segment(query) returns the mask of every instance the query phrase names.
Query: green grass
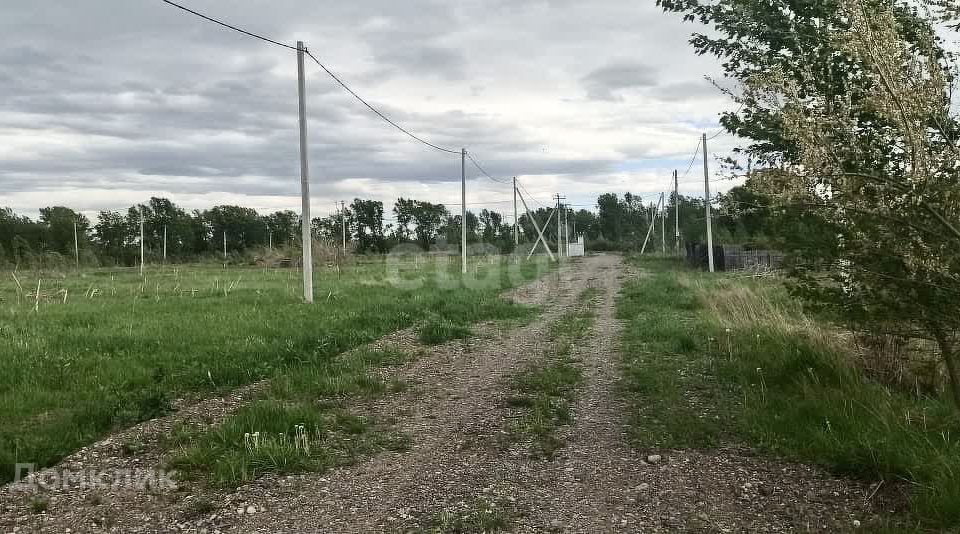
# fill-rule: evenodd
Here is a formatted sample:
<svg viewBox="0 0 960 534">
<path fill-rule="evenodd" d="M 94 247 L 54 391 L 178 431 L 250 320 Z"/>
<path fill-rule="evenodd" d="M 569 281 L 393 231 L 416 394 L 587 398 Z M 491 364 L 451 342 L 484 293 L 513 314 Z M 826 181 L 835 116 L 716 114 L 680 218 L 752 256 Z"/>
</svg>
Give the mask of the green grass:
<svg viewBox="0 0 960 534">
<path fill-rule="evenodd" d="M 455 339 L 464 339 L 470 337 L 472 333 L 469 327 L 445 318 L 439 317 L 430 317 L 417 327 L 418 340 L 422 343 L 428 345 L 437 345 Z"/>
<path fill-rule="evenodd" d="M 441 512 L 434 517 L 427 528 L 419 531 L 423 533 L 440 534 L 481 534 L 498 532 L 506 530 L 509 524 L 508 516 L 505 510 L 495 504 L 483 498 L 479 498 L 460 510 Z"/>
<path fill-rule="evenodd" d="M 186 433 L 176 440 L 174 453 L 168 465 L 186 478 L 204 476 L 205 480 L 216 485 L 233 487 L 250 481 L 267 472 L 283 474 L 325 471 L 331 467 L 348 463 L 363 455 L 383 450 L 397 450 L 406 448 L 409 440 L 375 421 L 350 415 L 347 401 L 398 392 L 404 385 L 396 381 L 387 383 L 369 371 L 373 367 L 396 366 L 411 360 L 412 356 L 396 349 L 375 350 L 363 347 L 304 366 L 296 372 L 274 377 L 262 398 L 231 415 L 220 425 L 203 433 Z"/>
<path fill-rule="evenodd" d="M 596 288 L 588 288 L 582 292 L 574 309 L 564 314 L 549 326 L 549 334 L 555 346 L 551 354 L 543 361 L 531 365 L 511 378 L 510 385 L 511 394 L 506 399 L 507 406 L 519 412 L 519 417 L 510 425 L 509 434 L 513 442 L 530 441 L 530 453 L 532 457 L 552 460 L 564 444 L 557 435 L 559 427 L 572 424 L 573 420 L 572 406 L 577 388 L 583 381 L 582 371 L 571 356 L 573 343 L 585 336 L 594 322 L 593 299 L 601 293 Z"/>
<path fill-rule="evenodd" d="M 960 418 L 947 399 L 918 396 L 887 388 L 869 380 L 852 362 L 832 325 L 822 324 L 804 314 L 775 281 L 755 281 L 665 269 L 662 263 L 641 263 L 648 275 L 627 283 L 619 299 L 618 314 L 629 323 L 624 334 L 624 393 L 631 404 L 628 429 L 637 447 L 710 447 L 729 442 L 742 443 L 781 457 L 819 464 L 838 474 L 910 485 L 909 521 L 930 528 L 960 528 Z"/>
<path fill-rule="evenodd" d="M 435 316 L 459 324 L 493 319 L 511 319 L 531 313 L 529 309 L 500 300 L 498 291 L 538 276 L 546 267 L 533 263 L 519 265 L 497 260 L 474 269 L 462 279 L 455 262 L 371 262 L 349 267 L 340 277 L 330 268 L 315 272 L 315 305 L 301 304 L 301 275 L 295 270 L 188 266 L 148 269 L 143 279 L 135 270 L 98 269 L 71 273 L 18 273 L 19 286 L 7 272 L 0 281 L 0 482 L 11 480 L 16 463 L 54 464 L 65 455 L 115 430 L 168 412 L 174 398 L 207 396 L 266 378 L 275 380 L 274 388 L 317 389 L 310 394 L 346 393 L 372 387 L 354 373 L 344 382 L 325 380 L 335 355 Z M 39 305 L 33 294 L 40 280 Z"/>
<path fill-rule="evenodd" d="M 169 466 L 187 477 L 202 473 L 208 482 L 233 487 L 253 480 L 267 472 L 282 474 L 309 472 L 321 472 L 331 467 L 352 462 L 359 456 L 380 450 L 406 448 L 406 438 L 378 430 L 370 420 L 349 414 L 345 410 L 318 407 L 314 402 L 286 403 L 274 400 L 259 400 L 242 408 L 219 427 L 198 436 L 170 461 Z"/>
</svg>

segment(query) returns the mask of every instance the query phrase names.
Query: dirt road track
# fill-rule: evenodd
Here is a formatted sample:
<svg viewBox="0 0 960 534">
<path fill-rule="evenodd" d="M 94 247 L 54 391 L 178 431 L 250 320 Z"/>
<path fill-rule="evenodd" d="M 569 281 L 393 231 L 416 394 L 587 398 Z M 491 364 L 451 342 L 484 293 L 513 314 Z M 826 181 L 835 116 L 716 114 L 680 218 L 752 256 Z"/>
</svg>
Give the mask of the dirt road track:
<svg viewBox="0 0 960 534">
<path fill-rule="evenodd" d="M 620 322 L 615 319 L 615 299 L 626 272 L 619 256 L 593 256 L 568 265 L 538 281 L 509 293 L 518 302 L 541 305 L 544 313 L 529 324 L 511 329 L 482 324 L 474 338 L 425 349 L 416 361 L 390 372 L 414 385 L 408 391 L 360 408 L 391 420 L 414 440 L 409 451 L 383 453 L 353 465 L 321 474 L 267 476 L 234 492 L 210 494 L 214 508 L 197 517 L 185 517 L 189 499 L 182 495 L 101 496 L 99 502 L 68 492 L 53 501 L 45 519 L 24 518 L 26 502 L 21 496 L 0 506 L 0 531 L 138 532 L 314 532 L 318 533 L 429 532 L 445 517 L 465 516 L 478 508 L 493 507 L 508 532 L 798 532 L 847 530 L 861 511 L 864 488 L 805 467 L 753 457 L 735 450 L 709 451 L 635 451 L 625 441 L 622 418 L 625 408 L 618 398 Z M 562 430 L 563 449 L 553 461 L 532 459 L 519 447 L 502 446 L 507 420 L 505 380 L 522 367 L 543 360 L 554 348 L 547 333 L 551 324 L 574 305 L 583 288 L 598 288 L 593 330 L 572 349 L 586 376 L 573 411 L 575 424 Z M 116 448 L 117 439 L 93 446 L 71 460 L 81 465 Z M 246 399 L 244 392 L 212 406 L 226 412 Z M 382 340 L 387 344 L 412 345 L 410 333 L 399 333 Z M 104 506 L 110 508 L 110 522 L 98 522 Z M 150 456 L 135 459 L 143 466 L 158 459 Z M 660 454 L 660 461 L 646 462 L 649 454 Z M 0 496 L 14 499 L 5 489 Z"/>
</svg>

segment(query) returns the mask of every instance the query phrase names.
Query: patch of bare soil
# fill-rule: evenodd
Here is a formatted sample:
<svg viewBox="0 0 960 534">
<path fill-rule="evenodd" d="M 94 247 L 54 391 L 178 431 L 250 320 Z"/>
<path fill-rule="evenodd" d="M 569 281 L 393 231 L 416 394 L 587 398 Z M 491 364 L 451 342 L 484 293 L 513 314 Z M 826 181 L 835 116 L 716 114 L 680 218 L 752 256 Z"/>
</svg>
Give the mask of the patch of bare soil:
<svg viewBox="0 0 960 534">
<path fill-rule="evenodd" d="M 367 460 L 321 474 L 266 476 L 233 492 L 219 492 L 195 486 L 171 490 L 91 493 L 67 490 L 52 494 L 45 513 L 32 514 L 30 497 L 7 487 L 0 490 L 0 532 L 66 531 L 79 532 L 486 532 L 797 532 L 846 530 L 864 513 L 866 488 L 804 466 L 758 458 L 742 451 L 636 451 L 626 443 L 622 418 L 625 408 L 618 398 L 620 323 L 614 318 L 614 303 L 624 272 L 619 256 L 595 256 L 571 264 L 508 295 L 519 302 L 542 305 L 544 313 L 533 322 L 516 328 L 482 324 L 473 338 L 419 350 L 421 357 L 401 368 L 383 371 L 414 385 L 406 391 L 357 408 L 392 421 L 413 440 L 409 451 L 381 453 Z M 586 377 L 573 411 L 574 423 L 560 434 L 565 444 L 553 461 L 532 459 L 519 447 L 505 446 L 507 379 L 519 370 L 552 354 L 549 326 L 574 305 L 581 290 L 595 286 L 600 292 L 593 329 L 572 351 Z M 123 441 L 134 435 L 141 443 L 156 440 L 183 414 L 152 422 L 78 452 L 64 463 L 75 468 L 158 465 L 159 452 L 121 451 Z M 194 411 L 208 426 L 243 402 L 249 391 L 206 403 Z M 414 347 L 416 342 L 409 331 L 385 337 L 381 343 Z"/>
</svg>

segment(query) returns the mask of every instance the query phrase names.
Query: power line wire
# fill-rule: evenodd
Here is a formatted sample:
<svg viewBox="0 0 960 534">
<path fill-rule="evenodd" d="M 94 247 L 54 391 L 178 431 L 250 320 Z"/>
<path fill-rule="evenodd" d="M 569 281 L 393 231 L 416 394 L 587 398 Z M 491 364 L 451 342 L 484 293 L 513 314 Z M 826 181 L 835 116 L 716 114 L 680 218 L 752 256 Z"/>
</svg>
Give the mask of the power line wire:
<svg viewBox="0 0 960 534">
<path fill-rule="evenodd" d="M 686 170 L 684 172 L 680 178 L 685 178 L 689 173 L 700 152 L 700 148 L 702 144 L 702 139 L 699 139 L 697 145 Z"/>
<path fill-rule="evenodd" d="M 340 78 L 324 65 L 305 47 L 303 52 L 307 55 L 344 89 L 383 120 L 408 136 L 423 144 L 440 151 L 453 154 L 460 154 L 459 150 L 448 149 L 432 143 L 412 133 L 389 118 L 361 97 Z M 223 27 L 277 46 L 297 51 L 297 47 L 255 33 L 211 17 L 170 0 L 160 0 L 164 3 Z"/>
<path fill-rule="evenodd" d="M 472 154 L 468 150 L 467 156 L 475 167 L 487 178 L 497 183 L 506 185 L 510 185 L 511 182 L 495 178 L 486 172 L 474 158 Z"/>
<path fill-rule="evenodd" d="M 523 185 L 518 179 L 517 183 L 518 187 L 526 193 L 527 197 L 539 204 L 543 207 L 547 208 L 551 207 L 546 204 L 533 196 Z"/>
<path fill-rule="evenodd" d="M 728 133 L 724 127 L 721 127 L 718 131 L 713 134 L 708 136 L 708 140 L 711 140 L 719 136 L 724 133 Z M 738 114 L 744 107 L 745 103 L 741 103 L 737 110 L 733 112 L 734 115 Z"/>
<path fill-rule="evenodd" d="M 389 118 L 361 97 L 342 80 L 324 65 L 309 51 L 305 50 L 306 54 L 324 71 L 344 89 L 365 106 L 383 120 L 401 132 L 415 140 L 425 145 L 440 151 L 453 154 L 460 154 L 461 150 L 454 150 L 442 147 L 432 143 L 412 133 Z"/>
<path fill-rule="evenodd" d="M 248 31 L 238 27 L 216 19 L 169 0 L 160 0 L 165 3 L 179 9 L 216 24 L 229 29 L 272 44 L 278 46 L 296 51 L 297 47 Z"/>
</svg>

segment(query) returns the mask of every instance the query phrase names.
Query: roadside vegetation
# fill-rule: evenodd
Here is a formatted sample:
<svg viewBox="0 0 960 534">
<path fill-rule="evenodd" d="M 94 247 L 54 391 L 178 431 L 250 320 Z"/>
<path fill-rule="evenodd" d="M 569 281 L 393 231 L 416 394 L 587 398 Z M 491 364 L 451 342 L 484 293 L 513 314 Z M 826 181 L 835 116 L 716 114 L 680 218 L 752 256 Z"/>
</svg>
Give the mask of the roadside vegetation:
<svg viewBox="0 0 960 534">
<path fill-rule="evenodd" d="M 932 392 L 885 383 L 868 373 L 849 332 L 824 318 L 812 315 L 788 295 L 781 281 L 730 275 L 711 276 L 685 270 L 668 259 L 638 261 L 645 274 L 625 284 L 618 305 L 618 315 L 627 322 L 622 346 L 625 359 L 623 392 L 630 404 L 629 431 L 635 446 L 646 448 L 708 448 L 732 442 L 786 458 L 820 465 L 835 473 L 885 483 L 879 491 L 894 498 L 902 491 L 908 511 L 905 517 L 882 521 L 873 528 L 947 529 L 960 527 L 960 421 L 946 391 Z"/>
<path fill-rule="evenodd" d="M 347 361 L 336 356 L 389 333 L 431 319 L 463 325 L 490 319 L 514 320 L 531 314 L 531 309 L 499 299 L 498 292 L 504 288 L 538 276 L 542 266 L 534 263 L 517 266 L 504 260 L 493 259 L 473 271 L 462 283 L 458 264 L 441 262 L 388 266 L 382 261 L 354 265 L 340 273 L 332 270 L 315 275 L 316 304 L 309 306 L 300 303 L 300 273 L 292 269 L 220 268 L 187 266 L 149 270 L 143 278 L 130 270 L 89 270 L 69 274 L 47 273 L 9 277 L 0 283 L 0 482 L 12 479 L 15 463 L 33 463 L 43 467 L 117 429 L 170 412 L 174 399 L 199 398 L 265 379 L 273 380 L 267 398 L 235 416 L 217 437 L 211 437 L 194 458 L 212 452 L 218 439 L 243 444 L 243 437 L 262 421 L 272 440 L 302 424 L 313 440 L 355 432 L 362 435 L 370 421 L 355 421 L 335 411 L 313 413 L 309 418 L 301 411 L 308 399 L 403 388 L 403 384 L 381 384 L 367 377 L 362 369 L 404 356 L 396 354 L 355 354 Z M 227 455 L 216 476 L 224 481 L 241 479 L 256 471 L 258 459 L 244 453 L 234 459 Z M 327 463 L 311 456 L 296 461 Z M 399 275 L 406 284 L 391 283 Z M 291 409 L 287 417 L 276 412 Z"/>
<path fill-rule="evenodd" d="M 583 381 L 582 371 L 571 354 L 574 342 L 587 334 L 594 321 L 595 298 L 599 292 L 596 288 L 588 288 L 582 292 L 574 309 L 566 313 L 550 325 L 549 336 L 555 344 L 553 351 L 544 360 L 532 364 L 512 378 L 510 384 L 511 395 L 506 399 L 507 406 L 518 412 L 508 431 L 513 442 L 529 442 L 531 457 L 552 460 L 564 444 L 557 434 L 561 426 L 570 425 L 573 421 L 572 407 L 577 388 Z"/>
<path fill-rule="evenodd" d="M 484 498 L 479 498 L 470 503 L 458 503 L 457 509 L 444 511 L 431 518 L 426 528 L 420 530 L 418 534 L 481 534 L 499 532 L 507 529 L 509 522 L 509 516 L 506 510 L 501 506 Z"/>
</svg>

